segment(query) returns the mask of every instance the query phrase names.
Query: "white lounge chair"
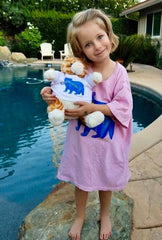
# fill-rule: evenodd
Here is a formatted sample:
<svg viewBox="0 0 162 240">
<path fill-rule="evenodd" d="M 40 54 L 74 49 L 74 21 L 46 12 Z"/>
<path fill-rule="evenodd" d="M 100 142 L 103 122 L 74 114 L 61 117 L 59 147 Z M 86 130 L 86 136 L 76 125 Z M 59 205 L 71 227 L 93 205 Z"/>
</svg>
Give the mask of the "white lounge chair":
<svg viewBox="0 0 162 240">
<path fill-rule="evenodd" d="M 54 59 L 54 55 L 55 51 L 52 50 L 52 44 L 50 43 L 43 43 L 40 45 L 41 51 L 40 50 L 41 54 L 41 58 L 43 61 L 43 57 L 52 57 L 53 61 Z"/>
<path fill-rule="evenodd" d="M 65 43 L 67 44 L 64 44 L 64 50 L 59 51 L 60 53 L 60 57 L 62 61 L 64 57 L 67 57 L 72 55 L 72 52 L 71 47 L 69 43 Z"/>
</svg>

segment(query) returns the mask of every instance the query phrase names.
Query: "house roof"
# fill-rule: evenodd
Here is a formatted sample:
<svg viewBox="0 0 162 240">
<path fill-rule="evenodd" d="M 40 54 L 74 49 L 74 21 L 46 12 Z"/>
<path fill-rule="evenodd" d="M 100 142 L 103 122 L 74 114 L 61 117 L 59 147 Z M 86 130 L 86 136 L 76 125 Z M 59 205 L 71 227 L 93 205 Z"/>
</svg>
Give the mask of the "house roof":
<svg viewBox="0 0 162 240">
<path fill-rule="evenodd" d="M 140 11 L 143 9 L 145 9 L 154 5 L 156 5 L 160 3 L 162 3 L 162 0 L 147 0 L 145 1 L 140 3 L 135 5 L 135 6 L 129 8 L 123 11 L 120 15 L 121 16 L 123 16 L 133 13 Z"/>
</svg>

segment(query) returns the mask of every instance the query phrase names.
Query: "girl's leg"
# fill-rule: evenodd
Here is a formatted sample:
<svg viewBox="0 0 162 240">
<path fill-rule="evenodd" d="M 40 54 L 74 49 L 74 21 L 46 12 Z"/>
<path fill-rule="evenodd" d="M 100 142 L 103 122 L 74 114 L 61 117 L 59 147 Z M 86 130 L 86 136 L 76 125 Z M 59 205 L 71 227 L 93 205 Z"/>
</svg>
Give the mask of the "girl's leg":
<svg viewBox="0 0 162 240">
<path fill-rule="evenodd" d="M 100 234 L 100 238 L 101 240 L 105 239 L 104 240 L 109 238 L 111 234 L 111 223 L 109 214 L 109 210 L 111 201 L 111 197 L 112 193 L 111 191 L 99 191 L 100 205 L 100 213 L 101 225 Z"/>
<path fill-rule="evenodd" d="M 75 193 L 76 209 L 76 218 L 73 225 L 72 225 L 71 229 L 69 233 L 69 237 L 70 236 L 72 240 L 80 240 L 81 238 L 81 232 L 85 217 L 86 202 L 87 200 L 88 192 L 83 191 L 76 187 L 75 188 Z"/>
</svg>

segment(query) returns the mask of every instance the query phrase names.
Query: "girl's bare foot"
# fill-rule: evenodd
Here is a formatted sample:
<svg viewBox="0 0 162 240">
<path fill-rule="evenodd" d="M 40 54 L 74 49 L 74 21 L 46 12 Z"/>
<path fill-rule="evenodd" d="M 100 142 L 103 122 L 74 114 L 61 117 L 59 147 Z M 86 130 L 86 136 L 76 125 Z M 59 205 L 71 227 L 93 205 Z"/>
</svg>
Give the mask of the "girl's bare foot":
<svg viewBox="0 0 162 240">
<path fill-rule="evenodd" d="M 72 240 L 80 240 L 81 238 L 81 232 L 84 220 L 85 219 L 76 218 L 73 225 L 72 226 L 70 230 L 69 235 L 70 236 Z"/>
<path fill-rule="evenodd" d="M 100 236 L 100 240 L 105 240 L 109 239 L 109 238 L 111 235 L 111 224 L 110 217 L 108 216 L 103 217 L 101 219 L 101 223 Z"/>
</svg>

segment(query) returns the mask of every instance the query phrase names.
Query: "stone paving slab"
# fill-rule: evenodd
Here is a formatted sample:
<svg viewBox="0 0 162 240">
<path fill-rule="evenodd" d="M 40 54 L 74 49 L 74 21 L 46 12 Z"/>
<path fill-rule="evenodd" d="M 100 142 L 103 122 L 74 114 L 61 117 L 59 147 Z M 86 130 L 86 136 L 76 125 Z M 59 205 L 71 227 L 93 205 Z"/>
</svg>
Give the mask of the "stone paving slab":
<svg viewBox="0 0 162 240">
<path fill-rule="evenodd" d="M 134 200 L 133 219 L 133 224 L 135 229 L 140 228 L 150 228 L 160 226 L 162 226 L 162 211 L 160 211 L 162 204 L 162 178 L 157 178 L 153 179 L 138 181 L 130 182 L 127 186 L 124 191 L 127 195 L 128 196 Z"/>
<path fill-rule="evenodd" d="M 160 240 L 162 237 L 162 227 L 156 227 L 158 228 L 144 229 L 138 229 L 133 231 L 132 233 L 131 240 Z"/>
<path fill-rule="evenodd" d="M 129 165 L 131 172 L 131 181 L 138 180 L 162 177 L 162 160 L 161 162 L 162 156 L 162 141 L 160 142 L 151 148 L 149 149 L 139 156 L 138 156 L 129 163 Z"/>
<path fill-rule="evenodd" d="M 157 119 L 148 126 L 141 131 L 140 131 L 133 135 L 130 151 L 129 157 L 129 161 L 131 161 L 137 156 L 148 150 L 150 148 L 158 143 L 162 140 L 162 115 L 160 115 Z"/>
<path fill-rule="evenodd" d="M 162 71 L 159 69 L 149 65 L 135 63 L 134 62 L 133 67 L 134 72 L 129 72 L 128 74 L 131 82 L 147 87 L 151 89 L 152 89 L 160 94 L 162 93 L 162 80 L 161 82 L 162 76 Z"/>
<path fill-rule="evenodd" d="M 124 191 L 127 195 L 133 199 L 134 203 L 133 215 L 132 219 L 133 225 L 133 230 L 131 236 L 131 240 L 160 240 L 162 235 L 162 164 L 161 160 L 162 152 L 162 140 L 133 159 L 129 164 L 131 172 L 131 179 Z"/>
</svg>

